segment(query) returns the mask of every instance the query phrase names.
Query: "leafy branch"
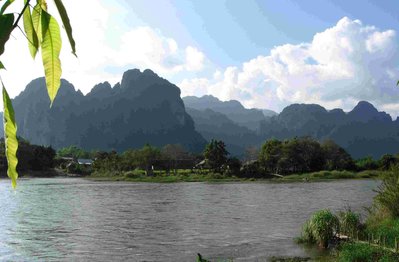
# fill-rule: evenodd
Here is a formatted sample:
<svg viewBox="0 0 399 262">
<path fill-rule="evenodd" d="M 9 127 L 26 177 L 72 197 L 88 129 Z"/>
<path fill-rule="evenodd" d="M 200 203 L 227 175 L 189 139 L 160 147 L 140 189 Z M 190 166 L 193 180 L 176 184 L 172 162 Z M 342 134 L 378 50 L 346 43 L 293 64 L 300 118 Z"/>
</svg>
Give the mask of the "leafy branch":
<svg viewBox="0 0 399 262">
<path fill-rule="evenodd" d="M 46 0 L 36 0 L 36 5 L 31 6 L 31 0 L 24 0 L 24 5 L 17 17 L 12 13 L 5 13 L 6 9 L 16 0 L 6 0 L 0 9 L 0 56 L 4 53 L 6 44 L 13 30 L 17 27 L 21 29 L 18 25 L 22 17 L 24 30 L 30 52 L 33 59 L 35 59 L 37 52 L 41 48 L 42 59 L 46 81 L 47 90 L 50 100 L 50 107 L 52 105 L 62 81 L 60 81 L 62 72 L 60 59 L 61 43 L 60 27 L 55 18 L 48 13 Z M 16 168 L 18 161 L 16 154 L 18 147 L 18 143 L 16 135 L 17 129 L 13 105 L 2 82 L 3 94 L 4 116 L 4 125 L 5 143 L 8 166 L 7 174 L 12 180 L 12 185 L 15 189 L 18 175 Z M 53 0 L 59 13 L 70 43 L 73 54 L 76 56 L 75 42 L 72 33 L 72 29 L 67 12 L 61 0 Z M 0 70 L 6 68 L 0 60 Z"/>
</svg>

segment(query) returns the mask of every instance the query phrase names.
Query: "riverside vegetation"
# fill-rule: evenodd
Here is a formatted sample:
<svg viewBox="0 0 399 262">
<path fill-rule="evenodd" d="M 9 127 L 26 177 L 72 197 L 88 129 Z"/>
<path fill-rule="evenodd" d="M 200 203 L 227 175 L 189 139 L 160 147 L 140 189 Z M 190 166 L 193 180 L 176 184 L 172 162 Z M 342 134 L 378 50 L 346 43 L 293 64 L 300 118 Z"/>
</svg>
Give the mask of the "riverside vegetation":
<svg viewBox="0 0 399 262">
<path fill-rule="evenodd" d="M 368 216 L 365 221 L 361 221 L 360 215 L 348 210 L 334 214 L 330 211 L 326 209 L 315 212 L 312 216 L 303 226 L 301 236 L 296 240 L 300 243 L 316 244 L 322 248 L 326 248 L 334 250 L 332 258 L 337 261 L 368 261 L 372 262 L 377 261 L 399 261 L 399 166 L 395 166 L 390 171 L 385 173 L 383 177 L 381 186 L 376 190 L 377 194 L 374 199 L 373 204 L 368 210 Z"/>
<path fill-rule="evenodd" d="M 169 144 L 161 148 L 154 147 L 148 144 L 139 149 L 130 149 L 120 153 L 116 152 L 94 151 L 89 152 L 75 146 L 71 146 L 60 149 L 57 153 L 50 147 L 32 145 L 23 138 L 19 138 L 20 148 L 18 152 L 19 163 L 17 171 L 35 176 L 34 171 L 45 171 L 49 174 L 58 172 L 48 172 L 55 168 L 66 173 L 83 176 L 97 180 L 107 180 L 149 182 L 239 181 L 264 180 L 279 182 L 317 181 L 322 180 L 379 178 L 388 172 L 391 167 L 399 163 L 398 156 L 386 154 L 376 161 L 370 157 L 355 160 L 342 148 L 330 140 L 320 143 L 309 137 L 304 137 L 281 141 L 274 139 L 265 141 L 259 152 L 252 152 L 239 158 L 230 156 L 223 141 L 217 140 L 211 140 L 206 146 L 202 154 L 188 152 L 181 145 Z M 4 147 L 0 147 L 0 173 L 4 173 L 7 168 Z M 94 159 L 92 166 L 79 164 L 77 159 Z M 4 139 L 0 143 L 4 143 Z"/>
<path fill-rule="evenodd" d="M 75 146 L 64 148 L 58 151 L 57 157 L 84 158 L 94 159 L 93 165 L 89 167 L 77 165 L 70 165 L 69 169 L 64 168 L 66 172 L 84 175 L 90 175 L 89 178 L 99 180 L 113 180 L 154 182 L 205 181 L 218 181 L 269 180 L 286 182 L 293 181 L 308 181 L 340 179 L 377 178 L 387 172 L 391 166 L 399 162 L 397 157 L 392 155 L 384 155 L 380 160 L 374 160 L 370 157 L 355 160 L 342 148 L 330 140 L 321 143 L 309 137 L 302 137 L 282 141 L 274 139 L 266 141 L 258 152 L 252 152 L 239 158 L 230 156 L 223 141 L 217 140 L 211 140 L 206 146 L 202 154 L 189 152 L 179 145 L 167 145 L 161 148 L 154 147 L 148 144 L 140 149 L 130 149 L 120 153 L 113 151 L 109 152 L 97 151 L 87 152 Z"/>
</svg>

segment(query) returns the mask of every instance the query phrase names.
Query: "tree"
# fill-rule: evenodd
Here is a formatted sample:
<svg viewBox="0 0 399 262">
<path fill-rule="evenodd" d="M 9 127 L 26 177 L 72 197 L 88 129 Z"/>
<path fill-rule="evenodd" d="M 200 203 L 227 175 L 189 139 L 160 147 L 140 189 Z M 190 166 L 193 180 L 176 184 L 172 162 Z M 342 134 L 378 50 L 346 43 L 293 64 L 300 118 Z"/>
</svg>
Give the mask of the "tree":
<svg viewBox="0 0 399 262">
<path fill-rule="evenodd" d="M 355 168 L 355 164 L 351 156 L 341 147 L 331 140 L 325 140 L 321 146 L 325 157 L 325 169 L 330 170 L 352 170 Z"/>
<path fill-rule="evenodd" d="M 13 4 L 14 0 L 6 0 L 2 5 L 0 9 L 0 57 L 4 53 L 6 44 L 10 36 L 14 29 L 19 28 L 19 22 L 23 17 L 23 25 L 31 55 L 34 59 L 39 49 L 41 49 L 42 59 L 46 80 L 46 84 L 51 106 L 56 96 L 60 85 L 61 71 L 61 63 L 59 58 L 61 47 L 61 42 L 60 29 L 58 23 L 55 18 L 48 13 L 46 0 L 37 0 L 34 6 L 31 5 L 32 0 L 24 0 L 24 4 L 20 12 L 17 16 L 13 13 L 5 13 L 8 7 Z M 12 181 L 12 187 L 15 188 L 18 175 L 16 168 L 18 163 L 17 153 L 18 147 L 18 141 L 16 135 L 17 128 L 15 120 L 14 110 L 9 96 L 6 90 L 3 82 L 1 82 L 2 88 L 4 111 L 4 123 L 5 149 L 8 165 L 7 173 Z M 68 37 L 72 52 L 76 57 L 75 42 L 72 33 L 72 29 L 67 12 L 61 0 L 54 0 L 57 9 Z M 0 69 L 6 69 L 0 59 Z"/>
<path fill-rule="evenodd" d="M 260 166 L 266 171 L 272 173 L 278 173 L 278 162 L 282 156 L 282 152 L 283 146 L 282 142 L 276 139 L 272 139 L 265 142 L 262 147 L 258 158 Z"/>
<path fill-rule="evenodd" d="M 174 174 L 177 175 L 178 161 L 180 160 L 187 159 L 188 154 L 183 147 L 179 144 L 167 144 L 162 148 L 161 152 L 163 156 L 162 158 L 169 161 L 169 168 L 173 168 L 174 170 Z"/>
<path fill-rule="evenodd" d="M 160 158 L 161 154 L 159 149 L 148 144 L 146 144 L 143 148 L 139 150 L 138 159 L 139 157 L 139 164 L 141 168 L 145 169 L 147 174 L 152 174 L 153 167 L 155 164 Z"/>
<path fill-rule="evenodd" d="M 204 156 L 211 168 L 215 171 L 220 172 L 222 168 L 222 166 L 226 164 L 229 153 L 226 149 L 226 147 L 223 141 L 216 140 L 212 139 L 206 146 L 205 150 L 204 151 Z"/>
<path fill-rule="evenodd" d="M 398 160 L 393 155 L 389 154 L 384 154 L 379 161 L 379 167 L 384 170 L 389 170 L 393 165 L 397 164 Z"/>
<path fill-rule="evenodd" d="M 57 153 L 57 155 L 61 157 L 65 157 L 82 158 L 91 158 L 91 156 L 90 152 L 88 152 L 74 145 L 70 145 L 72 146 L 61 148 Z"/>
</svg>

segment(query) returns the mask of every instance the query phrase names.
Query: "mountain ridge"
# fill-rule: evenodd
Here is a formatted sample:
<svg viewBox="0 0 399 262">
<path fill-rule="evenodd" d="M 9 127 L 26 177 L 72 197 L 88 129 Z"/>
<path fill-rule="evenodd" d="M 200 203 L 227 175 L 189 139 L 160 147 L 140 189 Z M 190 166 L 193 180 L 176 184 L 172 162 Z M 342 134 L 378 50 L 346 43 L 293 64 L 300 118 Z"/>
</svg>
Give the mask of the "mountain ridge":
<svg viewBox="0 0 399 262">
<path fill-rule="evenodd" d="M 389 114 L 379 111 L 369 102 L 361 101 L 349 112 L 345 112 L 341 109 L 328 110 L 318 104 L 292 104 L 283 109 L 279 114 L 265 109 L 247 109 L 238 101 L 221 101 L 214 96 L 194 97 L 181 97 L 181 91 L 177 86 L 148 69 L 143 71 L 133 69 L 125 72 L 120 82 L 113 86 L 108 82 L 101 82 L 93 87 L 90 92 L 84 95 L 66 80 L 62 80 L 59 92 L 51 109 L 43 77 L 32 80 L 22 92 L 13 100 L 18 128 L 18 134 L 33 143 L 43 145 L 51 145 L 57 149 L 65 146 L 76 145 L 86 149 L 114 150 L 121 151 L 142 146 L 147 143 L 157 146 L 162 146 L 166 144 L 180 143 L 189 150 L 201 153 L 206 142 L 213 138 L 225 141 L 229 151 L 235 156 L 242 156 L 248 147 L 260 147 L 264 141 L 271 138 L 286 139 L 301 136 L 311 136 L 318 140 L 332 139 L 356 158 L 369 155 L 377 158 L 386 153 L 396 153 L 399 146 L 399 119 L 393 121 Z"/>
</svg>

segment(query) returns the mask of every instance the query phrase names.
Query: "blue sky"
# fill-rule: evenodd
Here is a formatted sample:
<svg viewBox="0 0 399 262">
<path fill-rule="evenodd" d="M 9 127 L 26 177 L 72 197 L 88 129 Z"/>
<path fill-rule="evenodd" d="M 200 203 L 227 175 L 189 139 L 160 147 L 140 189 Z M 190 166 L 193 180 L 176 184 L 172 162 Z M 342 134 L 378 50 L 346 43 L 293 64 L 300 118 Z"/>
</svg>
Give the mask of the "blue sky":
<svg viewBox="0 0 399 262">
<path fill-rule="evenodd" d="M 399 24 L 399 1 L 391 0 L 350 0 L 309 0 L 295 1 L 283 0 L 279 1 L 271 0 L 248 1 L 226 0 L 178 1 L 166 0 L 157 2 L 151 1 L 125 1 L 125 5 L 138 18 L 134 19 L 128 17 L 124 20 L 129 26 L 148 25 L 154 28 L 159 28 L 164 34 L 172 37 L 184 45 L 198 45 L 205 52 L 212 62 L 220 66 L 237 65 L 258 55 L 268 53 L 274 46 L 287 43 L 296 44 L 310 41 L 314 34 L 334 25 L 337 21 L 346 16 L 352 19 L 360 19 L 363 23 L 381 28 L 396 28 Z"/>
<path fill-rule="evenodd" d="M 290 103 L 318 103 L 329 109 L 338 107 L 349 110 L 361 100 L 367 100 L 396 117 L 399 113 L 399 89 L 395 87 L 399 74 L 398 30 L 399 20 L 399 2 L 395 0 L 278 0 L 192 0 L 164 0 L 160 1 L 128 0 L 86 0 L 76 5 L 65 1 L 70 16 L 77 44 L 78 59 L 70 55 L 70 50 L 65 42 L 61 57 L 63 68 L 63 76 L 85 94 L 97 83 L 107 81 L 114 84 L 120 81 L 124 71 L 131 68 L 145 69 L 149 68 L 180 87 L 182 96 L 211 94 L 223 100 L 237 99 L 247 107 L 269 108 L 279 112 Z M 39 61 L 32 61 L 22 35 L 15 31 L 3 59 L 8 70 L 2 76 L 5 81 L 16 87 L 9 92 L 12 97 L 20 93 L 31 79 L 44 75 Z M 55 8 L 49 3 L 50 12 Z"/>
</svg>

